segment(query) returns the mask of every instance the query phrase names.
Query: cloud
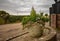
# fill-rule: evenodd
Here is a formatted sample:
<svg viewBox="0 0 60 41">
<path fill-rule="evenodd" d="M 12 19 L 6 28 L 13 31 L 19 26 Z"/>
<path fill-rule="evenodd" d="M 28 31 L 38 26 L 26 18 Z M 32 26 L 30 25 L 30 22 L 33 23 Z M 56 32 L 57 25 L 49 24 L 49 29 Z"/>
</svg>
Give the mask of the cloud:
<svg viewBox="0 0 60 41">
<path fill-rule="evenodd" d="M 18 8 L 17 11 L 29 11 L 31 9 L 29 8 Z"/>
<path fill-rule="evenodd" d="M 50 12 L 49 11 L 49 7 L 51 7 L 51 6 L 54 2 L 54 0 L 0 0 L 0 9 L 2 9 L 7 11 L 11 13 L 16 13 L 14 14 L 18 13 L 21 14 L 21 13 L 25 14 L 24 13 L 28 14 L 30 12 L 32 5 L 34 7 L 37 12 L 39 12 L 41 10 L 45 12 L 46 13 Z"/>
</svg>

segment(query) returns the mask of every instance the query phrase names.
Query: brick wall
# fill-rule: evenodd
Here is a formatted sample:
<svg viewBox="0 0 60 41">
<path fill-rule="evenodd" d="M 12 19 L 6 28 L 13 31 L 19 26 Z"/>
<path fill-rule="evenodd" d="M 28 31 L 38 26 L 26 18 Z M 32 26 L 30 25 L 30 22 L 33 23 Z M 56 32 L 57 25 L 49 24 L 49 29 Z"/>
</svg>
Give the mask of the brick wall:
<svg viewBox="0 0 60 41">
<path fill-rule="evenodd" d="M 60 14 L 57 14 L 56 23 L 57 27 L 59 27 L 60 29 Z"/>
<path fill-rule="evenodd" d="M 56 14 L 51 14 L 51 27 L 56 28 Z"/>
</svg>

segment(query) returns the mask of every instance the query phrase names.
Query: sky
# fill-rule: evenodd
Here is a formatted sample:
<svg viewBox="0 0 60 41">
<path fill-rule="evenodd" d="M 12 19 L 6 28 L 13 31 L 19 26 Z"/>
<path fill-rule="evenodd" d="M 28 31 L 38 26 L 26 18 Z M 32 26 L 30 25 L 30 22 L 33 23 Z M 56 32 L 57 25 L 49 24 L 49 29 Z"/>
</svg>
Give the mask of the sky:
<svg viewBox="0 0 60 41">
<path fill-rule="evenodd" d="M 0 10 L 4 10 L 12 15 L 18 15 L 16 14 L 21 15 L 29 15 L 32 7 L 34 7 L 34 8 L 38 14 L 38 12 L 50 13 L 49 12 L 49 7 L 51 7 L 54 2 L 54 0 L 0 0 Z"/>
</svg>

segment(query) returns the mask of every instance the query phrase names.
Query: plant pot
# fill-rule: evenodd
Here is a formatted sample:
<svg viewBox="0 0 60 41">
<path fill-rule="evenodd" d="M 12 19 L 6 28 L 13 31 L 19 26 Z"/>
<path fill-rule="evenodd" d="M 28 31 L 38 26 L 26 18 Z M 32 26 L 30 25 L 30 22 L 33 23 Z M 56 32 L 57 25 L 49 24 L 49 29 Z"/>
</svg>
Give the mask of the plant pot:
<svg viewBox="0 0 60 41">
<path fill-rule="evenodd" d="M 32 37 L 37 38 L 41 36 L 42 36 L 43 30 L 41 26 L 39 25 L 41 24 L 36 23 L 32 24 L 32 25 L 29 29 L 29 35 Z"/>
</svg>

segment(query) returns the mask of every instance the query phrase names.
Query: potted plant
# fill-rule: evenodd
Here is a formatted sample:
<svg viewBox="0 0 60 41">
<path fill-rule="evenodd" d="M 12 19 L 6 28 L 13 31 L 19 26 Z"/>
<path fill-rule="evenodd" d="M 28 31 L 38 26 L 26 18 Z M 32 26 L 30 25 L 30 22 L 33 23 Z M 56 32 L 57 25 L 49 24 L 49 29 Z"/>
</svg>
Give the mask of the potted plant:
<svg viewBox="0 0 60 41">
<path fill-rule="evenodd" d="M 28 28 L 29 35 L 32 37 L 38 37 L 42 36 L 44 27 L 45 27 L 45 17 L 44 17 L 42 12 L 41 15 L 38 16 L 40 19 L 37 18 L 37 15 L 33 7 L 32 8 L 31 15 L 28 17 L 24 17 L 22 21 L 23 25 L 23 29 Z"/>
</svg>

